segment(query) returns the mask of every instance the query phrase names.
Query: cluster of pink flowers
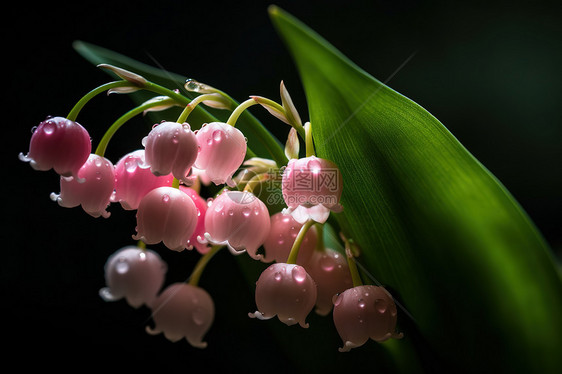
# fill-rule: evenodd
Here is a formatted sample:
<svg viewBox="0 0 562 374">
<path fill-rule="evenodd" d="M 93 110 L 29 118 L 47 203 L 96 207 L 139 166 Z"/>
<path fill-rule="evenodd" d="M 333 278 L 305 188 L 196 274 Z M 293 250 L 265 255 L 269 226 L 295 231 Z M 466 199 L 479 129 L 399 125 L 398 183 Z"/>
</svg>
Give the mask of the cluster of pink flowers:
<svg viewBox="0 0 562 374">
<path fill-rule="evenodd" d="M 286 207 L 282 212 L 271 214 L 267 205 L 251 189 L 238 184 L 235 173 L 246 170 L 247 141 L 243 133 L 230 123 L 210 122 L 193 131 L 187 122 L 165 121 L 155 125 L 141 142 L 143 147 L 126 154 L 114 164 L 101 154 L 92 153 L 91 139 L 86 129 L 75 121 L 61 117 L 50 117 L 38 125 L 32 135 L 28 154 L 18 156 L 37 170 L 54 170 L 60 177 L 60 194 L 51 193 L 51 198 L 64 208 L 80 207 L 91 216 L 108 218 L 110 204 L 118 204 L 125 210 L 136 211 L 137 226 L 132 238 L 141 244 L 121 248 L 110 256 L 105 265 L 106 286 L 100 290 L 100 296 L 107 301 L 124 299 L 134 308 L 145 305 L 152 310 L 155 327 L 146 329 L 151 334 L 162 333 L 172 342 L 184 338 L 194 347 L 205 348 L 203 337 L 212 325 L 215 311 L 212 297 L 194 281 L 173 284 L 163 289 L 167 266 L 158 253 L 145 247 L 161 243 L 172 251 L 195 250 L 204 258 L 224 246 L 236 255 L 247 253 L 252 259 L 269 264 L 256 282 L 255 297 L 257 309 L 250 317 L 261 319 L 277 317 L 282 323 L 307 327 L 306 318 L 314 308 L 319 315 L 326 316 L 333 310 L 334 323 L 344 343 L 343 351 L 362 345 L 370 338 L 377 341 L 400 336 L 395 332 L 397 311 L 392 296 L 381 287 L 354 284 L 350 256 L 323 245 L 322 228 L 332 212 L 338 213 L 344 210 L 340 203 L 343 181 L 340 169 L 331 161 L 311 155 L 289 158 L 286 165 L 277 165 L 283 170 L 281 182 L 282 194 Z M 219 193 L 207 200 L 200 195 L 199 187 L 209 183 L 223 187 Z"/>
</svg>

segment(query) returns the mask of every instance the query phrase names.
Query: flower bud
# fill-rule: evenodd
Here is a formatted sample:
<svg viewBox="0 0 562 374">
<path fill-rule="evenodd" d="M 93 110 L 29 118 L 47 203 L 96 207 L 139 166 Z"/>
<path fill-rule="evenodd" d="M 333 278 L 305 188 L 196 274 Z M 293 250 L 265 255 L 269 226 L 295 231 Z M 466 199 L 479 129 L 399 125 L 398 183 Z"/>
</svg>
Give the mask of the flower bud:
<svg viewBox="0 0 562 374">
<path fill-rule="evenodd" d="M 150 334 L 158 334 L 162 332 L 167 339 L 173 342 L 176 342 L 184 338 L 194 347 L 199 348 L 205 348 L 208 344 L 202 341 L 203 337 L 208 331 L 213 323 L 215 311 L 214 303 L 211 297 L 204 289 L 185 283 L 174 283 L 166 288 L 153 303 L 152 308 L 152 317 L 155 323 L 155 328 L 146 327 L 146 331 Z"/>
<path fill-rule="evenodd" d="M 397 317 L 397 309 L 392 297 L 384 288 L 371 285 L 363 285 L 348 289 L 334 298 L 334 302 L 333 317 L 335 326 L 344 344 L 339 352 L 345 352 L 357 347 L 361 346 L 367 342 L 369 338 L 378 342 L 382 342 L 391 338 L 401 338 L 404 334 L 395 332 Z"/>
<path fill-rule="evenodd" d="M 227 245 L 231 252 L 235 254 L 241 253 L 245 251 L 254 259 L 262 259 L 262 255 L 257 253 L 257 251 L 265 241 L 270 229 L 270 219 L 267 207 L 262 201 L 250 192 L 234 191 L 230 191 L 226 190 L 215 198 L 211 203 L 206 213 L 205 222 L 205 239 L 213 244 L 222 245 Z"/>
<path fill-rule="evenodd" d="M 128 304 L 135 308 L 145 305 L 150 306 L 156 297 L 164 282 L 167 269 L 167 265 L 156 252 L 148 249 L 142 249 L 135 246 L 126 246 L 115 252 L 109 257 L 104 267 L 105 273 L 105 278 L 107 287 L 100 289 L 100 296 L 106 301 L 115 301 L 125 298 Z"/>
<path fill-rule="evenodd" d="M 147 193 L 141 200 L 137 212 L 137 234 L 132 237 L 136 240 L 141 240 L 147 244 L 155 244 L 162 241 L 166 247 L 172 250 L 181 251 L 187 248 L 190 249 L 188 242 L 196 227 L 198 214 L 196 206 L 190 196 L 176 188 L 170 187 L 159 187 Z"/>
<path fill-rule="evenodd" d="M 78 171 L 88 158 L 91 152 L 91 142 L 90 137 L 86 129 L 76 122 L 67 119 L 62 117 L 51 117 L 40 123 L 38 127 L 34 130 L 30 143 L 29 151 L 27 155 L 19 154 L 19 159 L 25 162 L 29 162 L 33 169 L 42 171 L 46 171 L 52 169 L 61 176 L 68 177 L 72 176 L 77 177 Z"/>
<path fill-rule="evenodd" d="M 187 176 L 197 157 L 198 151 L 197 139 L 187 123 L 181 124 L 174 122 L 164 122 L 153 127 L 149 134 L 144 138 L 142 142 L 145 148 L 145 161 L 147 165 L 154 174 L 158 176 L 165 175 L 172 173 L 174 177 L 188 185 L 192 184 L 191 179 Z"/>
<path fill-rule="evenodd" d="M 265 252 L 262 262 L 286 262 L 294 242 L 303 224 L 298 222 L 290 215 L 279 212 L 271 216 L 270 221 L 270 227 L 269 234 L 263 245 Z M 308 262 L 314 251 L 317 241 L 317 236 L 316 231 L 313 226 L 307 232 L 300 246 L 298 256 L 296 262 L 301 265 Z"/>
<path fill-rule="evenodd" d="M 94 217 L 102 216 L 107 219 L 111 214 L 105 210 L 109 204 L 114 190 L 115 180 L 114 165 L 107 159 L 95 154 L 90 154 L 87 160 L 79 170 L 76 177 L 60 177 L 60 184 L 61 190 L 60 194 L 51 193 L 51 200 L 58 202 L 59 206 L 70 208 L 81 205 L 85 212 Z"/>
<path fill-rule="evenodd" d="M 195 163 L 195 167 L 204 171 L 208 178 L 217 185 L 226 184 L 231 187 L 235 186 L 232 176 L 238 169 L 244 160 L 247 148 L 246 139 L 240 130 L 225 123 L 213 122 L 203 126 L 196 134 L 199 147 L 199 154 Z"/>
<path fill-rule="evenodd" d="M 111 198 L 111 202 L 119 202 L 125 210 L 133 210 L 137 209 L 141 199 L 150 191 L 158 187 L 165 186 L 171 186 L 173 178 L 171 174 L 160 176 L 154 175 L 148 168 L 144 167 L 145 163 L 145 150 L 141 149 L 132 152 L 122 157 L 115 166 L 115 191 Z"/>
<path fill-rule="evenodd" d="M 269 319 L 278 316 L 279 320 L 289 326 L 298 323 L 302 327 L 307 328 L 306 318 L 315 305 L 317 294 L 316 285 L 314 281 L 302 266 L 294 264 L 276 263 L 271 265 L 263 271 L 256 283 L 255 298 L 258 311 L 249 314 L 250 318 Z"/>
</svg>

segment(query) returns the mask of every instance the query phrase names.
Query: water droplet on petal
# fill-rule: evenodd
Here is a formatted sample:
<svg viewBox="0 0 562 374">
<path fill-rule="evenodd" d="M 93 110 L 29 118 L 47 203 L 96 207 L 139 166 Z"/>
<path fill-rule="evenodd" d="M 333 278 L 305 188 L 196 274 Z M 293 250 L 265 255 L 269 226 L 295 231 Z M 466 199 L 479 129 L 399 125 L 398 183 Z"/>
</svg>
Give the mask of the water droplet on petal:
<svg viewBox="0 0 562 374">
<path fill-rule="evenodd" d="M 251 213 L 251 209 L 249 208 L 245 208 L 242 210 L 242 214 L 246 217 L 248 217 Z"/>
<path fill-rule="evenodd" d="M 119 258 L 116 264 L 115 269 L 117 273 L 122 274 L 126 273 L 129 269 L 129 265 L 126 259 L 124 258 Z"/>
<path fill-rule="evenodd" d="M 170 196 L 166 194 L 165 193 L 162 197 L 162 201 L 165 203 L 169 202 L 170 198 Z"/>
<path fill-rule="evenodd" d="M 282 280 L 282 276 L 281 272 L 276 272 L 274 275 L 274 279 L 277 281 L 281 281 Z"/>
<path fill-rule="evenodd" d="M 306 279 L 307 274 L 304 268 L 300 266 L 295 266 L 291 271 L 293 279 L 297 282 L 301 283 L 305 281 Z"/>
<path fill-rule="evenodd" d="M 362 309 L 365 308 L 366 305 L 364 300 L 362 298 L 358 300 L 358 307 Z"/>
<path fill-rule="evenodd" d="M 337 294 L 332 297 L 332 301 L 334 305 L 334 306 L 338 306 L 341 302 L 343 299 L 343 298 L 342 294 Z"/>
<path fill-rule="evenodd" d="M 56 129 L 56 125 L 52 122 L 50 121 L 44 124 L 46 125 L 43 126 L 43 130 L 45 134 L 52 134 Z"/>
<path fill-rule="evenodd" d="M 212 138 L 208 138 L 207 141 L 207 145 L 212 145 L 213 143 L 213 139 Z"/>
<path fill-rule="evenodd" d="M 220 130 L 215 130 L 212 134 L 213 140 L 217 142 L 219 142 L 221 141 L 223 136 L 223 132 Z"/>
<path fill-rule="evenodd" d="M 320 265 L 323 270 L 327 272 L 331 272 L 334 268 L 334 263 L 332 259 L 328 256 L 325 255 L 321 257 L 320 261 Z"/>
<path fill-rule="evenodd" d="M 375 307 L 379 313 L 383 313 L 387 310 L 387 306 L 386 302 L 382 299 L 376 299 L 375 302 Z"/>
<path fill-rule="evenodd" d="M 192 316 L 193 322 L 197 325 L 202 325 L 206 322 L 207 318 L 204 308 L 200 307 L 197 307 L 193 312 Z"/>
</svg>

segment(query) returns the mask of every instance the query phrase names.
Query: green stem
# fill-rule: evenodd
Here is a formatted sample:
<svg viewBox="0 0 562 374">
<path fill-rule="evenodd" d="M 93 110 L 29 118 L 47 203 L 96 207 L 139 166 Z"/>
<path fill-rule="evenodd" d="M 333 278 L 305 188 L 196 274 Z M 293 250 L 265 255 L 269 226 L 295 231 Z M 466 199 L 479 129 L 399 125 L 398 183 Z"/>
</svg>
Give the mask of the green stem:
<svg viewBox="0 0 562 374">
<path fill-rule="evenodd" d="M 324 251 L 325 249 L 324 236 L 324 224 L 320 223 L 316 223 L 315 227 L 316 227 L 317 236 L 316 249 L 318 251 Z"/>
<path fill-rule="evenodd" d="M 312 131 L 310 122 L 308 122 L 304 125 L 305 133 L 305 141 L 306 153 L 306 157 L 310 157 L 315 155 L 314 145 L 313 144 Z"/>
<path fill-rule="evenodd" d="M 308 230 L 315 224 L 314 220 L 309 219 L 301 228 L 295 240 L 291 249 L 287 260 L 287 264 L 296 264 L 296 262 L 301 244 Z"/>
<path fill-rule="evenodd" d="M 101 93 L 114 88 L 125 87 L 135 87 L 135 85 L 127 81 L 123 80 L 121 81 L 116 81 L 107 83 L 100 86 L 92 90 L 82 97 L 74 106 L 69 113 L 66 118 L 72 121 L 75 121 L 79 113 L 86 103 L 90 101 L 94 97 Z"/>
<path fill-rule="evenodd" d="M 212 246 L 210 250 L 200 258 L 195 267 L 189 279 L 189 284 L 194 286 L 198 285 L 200 278 L 207 264 L 211 259 L 220 249 L 225 246 Z"/>
<path fill-rule="evenodd" d="M 345 251 L 349 268 L 351 275 L 353 283 L 354 288 L 355 287 L 363 285 L 355 260 L 355 258 L 350 247 L 350 243 L 346 239 L 345 244 Z"/>
<path fill-rule="evenodd" d="M 152 107 L 159 106 L 167 104 L 173 104 L 174 101 L 166 99 L 165 100 L 153 102 L 149 102 L 136 107 L 132 109 L 123 115 L 114 122 L 109 128 L 103 136 L 95 151 L 95 154 L 103 157 L 107 148 L 107 146 L 111 138 L 122 125 L 135 116 L 142 113 L 146 110 Z"/>
<path fill-rule="evenodd" d="M 251 98 L 239 104 L 231 114 L 226 123 L 234 127 L 240 115 L 248 108 L 259 103 L 255 101 L 255 100 Z"/>
<path fill-rule="evenodd" d="M 217 94 L 204 94 L 198 96 L 192 100 L 189 104 L 187 104 L 177 120 L 177 123 L 182 123 L 186 122 L 187 118 L 192 111 L 193 111 L 196 106 L 206 100 L 222 101 L 217 98 Z"/>
</svg>

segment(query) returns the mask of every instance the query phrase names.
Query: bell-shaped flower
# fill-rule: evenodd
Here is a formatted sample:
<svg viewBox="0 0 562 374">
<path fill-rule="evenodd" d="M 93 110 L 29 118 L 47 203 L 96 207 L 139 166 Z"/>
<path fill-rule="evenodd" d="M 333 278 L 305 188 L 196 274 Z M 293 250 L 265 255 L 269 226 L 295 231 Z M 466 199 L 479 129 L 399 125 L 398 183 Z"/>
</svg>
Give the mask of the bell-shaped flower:
<svg viewBox="0 0 562 374">
<path fill-rule="evenodd" d="M 262 262 L 286 262 L 294 242 L 303 224 L 298 222 L 289 214 L 284 214 L 280 212 L 271 216 L 270 220 L 271 226 L 268 236 L 263 245 L 265 252 Z M 317 233 L 313 226 L 307 232 L 300 246 L 297 258 L 296 263 L 302 265 L 308 262 L 314 251 L 317 241 Z"/>
<path fill-rule="evenodd" d="M 195 167 L 204 171 L 206 175 L 215 185 L 226 184 L 231 187 L 236 186 L 232 177 L 244 161 L 247 149 L 247 141 L 242 132 L 229 124 L 217 122 L 214 122 L 203 125 L 196 133 L 197 140 L 199 145 L 199 154 L 195 163 Z"/>
<path fill-rule="evenodd" d="M 204 254 L 208 252 L 211 248 L 207 243 L 203 243 L 196 239 L 199 237 L 204 237 L 205 231 L 205 217 L 208 206 L 207 205 L 207 200 L 203 198 L 192 188 L 181 185 L 180 184 L 179 189 L 190 196 L 194 203 L 197 209 L 197 223 L 194 231 L 187 243 L 189 248 L 191 246 L 196 248 L 199 253 Z"/>
<path fill-rule="evenodd" d="M 111 202 L 119 202 L 125 210 L 133 210 L 137 209 L 141 199 L 150 191 L 158 187 L 167 186 L 171 186 L 173 179 L 172 174 L 157 176 L 152 173 L 149 168 L 143 167 L 145 164 L 145 150 L 141 149 L 129 153 L 121 158 L 115 165 L 115 190 L 111 198 Z"/>
<path fill-rule="evenodd" d="M 152 304 L 152 317 L 155 324 L 155 328 L 146 327 L 146 331 L 150 334 L 156 334 L 163 333 L 166 338 L 172 342 L 176 342 L 184 338 L 194 347 L 199 348 L 205 348 L 208 344 L 202 341 L 204 336 L 208 331 L 213 323 L 215 312 L 214 302 L 208 293 L 202 288 L 185 283 L 174 283 L 167 287 Z"/>
<path fill-rule="evenodd" d="M 70 208 L 81 205 L 84 211 L 94 217 L 102 216 L 107 219 L 111 214 L 105 210 L 110 202 L 111 195 L 113 194 L 115 181 L 114 165 L 104 157 L 91 153 L 87 160 L 78 171 L 77 177 L 60 177 L 60 185 L 61 189 L 60 194 L 51 193 L 51 200 L 58 202 L 59 206 Z"/>
<path fill-rule="evenodd" d="M 331 161 L 313 156 L 297 159 L 290 159 L 283 173 L 282 182 L 282 192 L 284 200 L 288 208 L 286 212 L 289 213 L 296 211 L 294 215 L 299 222 L 311 218 L 318 222 L 324 223 L 328 217 L 330 211 L 337 212 L 341 212 L 343 208 L 340 204 L 340 200 L 343 187 L 343 182 L 341 174 L 337 166 Z"/>
<path fill-rule="evenodd" d="M 165 280 L 165 275 L 167 271 L 167 265 L 156 252 L 149 249 L 144 249 L 134 246 L 126 246 L 113 253 L 107 260 L 104 267 L 106 286 L 99 291 L 100 296 L 106 301 L 115 301 L 125 298 L 128 304 L 134 308 L 138 308 L 143 305 L 150 306 L 157 296 Z"/>
<path fill-rule="evenodd" d="M 72 176 L 76 178 L 79 170 L 88 158 L 91 152 L 91 139 L 86 129 L 76 122 L 67 119 L 62 117 L 49 117 L 35 128 L 31 138 L 28 155 L 19 154 L 19 159 L 25 162 L 29 162 L 32 168 L 36 170 L 44 171 L 52 169 L 61 176 L 68 177 Z"/>
<path fill-rule="evenodd" d="M 251 192 L 243 191 L 233 191 L 225 190 L 210 202 L 205 218 L 205 236 L 199 240 L 204 243 L 205 241 L 215 245 L 226 245 L 233 254 L 239 254 L 245 251 L 254 259 L 262 260 L 262 255 L 258 254 L 258 250 L 263 244 L 266 239 L 270 229 L 270 219 L 267 206 Z"/>
<path fill-rule="evenodd" d="M 192 180 L 188 175 L 198 155 L 198 146 L 196 137 L 187 123 L 182 124 L 174 122 L 164 122 L 155 125 L 148 135 L 143 139 L 142 143 L 145 148 L 145 162 L 150 168 L 151 172 L 158 176 L 167 175 L 171 173 L 174 177 L 188 185 L 192 185 Z"/>
<path fill-rule="evenodd" d="M 136 235 L 132 235 L 134 240 L 141 240 L 147 244 L 156 244 L 162 241 L 165 246 L 172 250 L 179 251 L 193 248 L 187 244 L 196 227 L 198 215 L 196 205 L 188 194 L 176 188 L 164 186 L 156 188 L 149 192 L 142 198 L 138 208 L 136 217 L 137 219 Z"/>
<path fill-rule="evenodd" d="M 382 287 L 370 285 L 362 285 L 348 289 L 334 298 L 333 317 L 336 329 L 343 341 L 344 345 L 339 351 L 344 352 L 363 345 L 370 339 L 378 342 L 382 342 L 391 338 L 402 338 L 403 334 L 396 332 L 397 310 L 395 303 L 391 295 Z"/>
<path fill-rule="evenodd" d="M 322 250 L 314 250 L 312 255 L 304 265 L 307 271 L 315 281 L 317 286 L 317 293 L 318 293 L 315 310 L 317 314 L 324 316 L 328 315 L 333 306 L 333 297 L 338 294 L 352 287 L 353 283 L 349 267 L 346 256 L 335 250 L 327 247 Z"/>
<path fill-rule="evenodd" d="M 274 263 L 262 272 L 256 284 L 255 299 L 258 310 L 254 313 L 249 313 L 250 317 L 264 320 L 272 318 L 277 315 L 280 321 L 290 326 L 298 323 L 302 327 L 307 328 L 306 318 L 313 308 L 316 302 L 317 295 L 317 291 L 315 282 L 302 266 L 294 264 L 280 263 Z"/>
</svg>

